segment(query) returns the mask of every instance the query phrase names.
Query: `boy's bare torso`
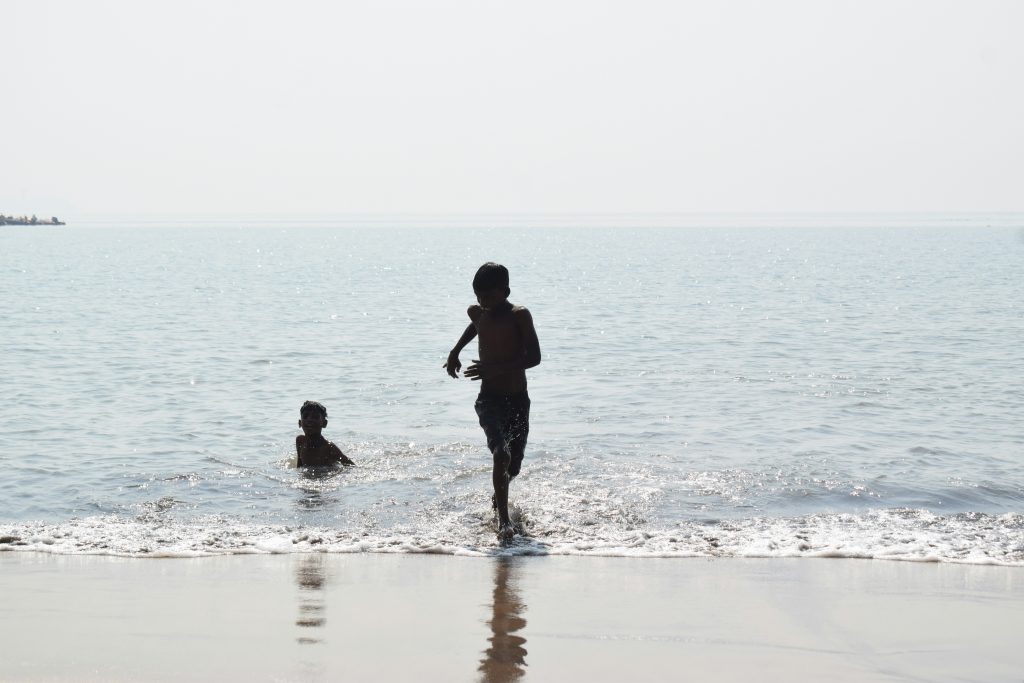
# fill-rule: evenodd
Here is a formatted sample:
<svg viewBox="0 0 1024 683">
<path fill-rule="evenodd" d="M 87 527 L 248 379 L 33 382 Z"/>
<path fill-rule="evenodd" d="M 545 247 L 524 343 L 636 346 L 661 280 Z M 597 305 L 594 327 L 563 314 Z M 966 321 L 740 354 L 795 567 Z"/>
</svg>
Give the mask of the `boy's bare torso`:
<svg viewBox="0 0 1024 683">
<path fill-rule="evenodd" d="M 523 314 L 530 315 L 525 307 L 510 304 L 497 310 L 487 310 L 478 305 L 469 307 L 468 314 L 477 331 L 479 359 L 482 363 L 507 363 L 522 358 L 526 350 L 519 319 Z M 481 394 L 510 395 L 526 391 L 527 385 L 525 369 L 515 369 L 487 378 L 481 378 Z"/>
<path fill-rule="evenodd" d="M 349 464 L 348 458 L 344 456 L 336 445 L 321 436 L 311 439 L 305 435 L 297 435 L 296 441 L 297 465 L 304 467 L 325 467 L 339 462 Z"/>
</svg>

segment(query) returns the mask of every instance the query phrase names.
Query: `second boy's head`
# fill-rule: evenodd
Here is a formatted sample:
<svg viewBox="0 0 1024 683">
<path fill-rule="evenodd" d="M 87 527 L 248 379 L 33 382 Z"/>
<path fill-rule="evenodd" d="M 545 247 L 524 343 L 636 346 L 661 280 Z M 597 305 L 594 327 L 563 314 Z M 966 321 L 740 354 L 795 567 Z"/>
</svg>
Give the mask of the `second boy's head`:
<svg viewBox="0 0 1024 683">
<path fill-rule="evenodd" d="M 300 409 L 300 420 L 298 424 L 307 435 L 319 433 L 328 424 L 326 407 L 315 401 L 305 401 Z"/>
<path fill-rule="evenodd" d="M 473 288 L 480 306 L 485 309 L 491 309 L 507 300 L 510 293 L 509 284 L 509 274 L 507 269 L 502 265 L 492 262 L 487 262 L 479 268 L 473 280 Z"/>
</svg>

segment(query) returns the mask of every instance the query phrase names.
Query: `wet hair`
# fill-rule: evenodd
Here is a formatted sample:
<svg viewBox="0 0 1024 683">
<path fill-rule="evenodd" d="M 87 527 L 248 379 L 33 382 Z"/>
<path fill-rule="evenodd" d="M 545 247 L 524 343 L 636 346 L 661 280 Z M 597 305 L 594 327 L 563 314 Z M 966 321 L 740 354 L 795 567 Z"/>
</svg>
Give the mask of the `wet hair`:
<svg viewBox="0 0 1024 683">
<path fill-rule="evenodd" d="M 473 289 L 476 291 L 485 291 L 501 287 L 507 289 L 509 286 L 509 274 L 507 269 L 502 265 L 492 262 L 488 262 L 480 266 L 473 279 Z"/>
<path fill-rule="evenodd" d="M 300 417 L 304 417 L 309 411 L 318 411 L 323 418 L 327 419 L 327 410 L 325 406 L 318 402 L 314 401 L 310 401 L 306 400 L 300 408 Z"/>
</svg>

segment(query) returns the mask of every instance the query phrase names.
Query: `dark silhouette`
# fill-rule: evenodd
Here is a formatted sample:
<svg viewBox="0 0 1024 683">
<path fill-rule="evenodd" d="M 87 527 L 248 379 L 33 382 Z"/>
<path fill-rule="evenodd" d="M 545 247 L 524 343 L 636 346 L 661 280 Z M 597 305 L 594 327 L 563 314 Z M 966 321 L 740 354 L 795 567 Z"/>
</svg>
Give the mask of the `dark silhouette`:
<svg viewBox="0 0 1024 683">
<path fill-rule="evenodd" d="M 299 615 L 295 625 L 304 629 L 316 629 L 321 628 L 326 624 L 325 603 L 322 593 L 325 583 L 325 575 L 323 565 L 323 558 L 319 555 L 310 555 L 302 558 L 297 568 L 296 577 L 300 592 Z M 301 644 L 315 644 L 323 642 L 314 631 L 297 637 L 297 642 Z"/>
<path fill-rule="evenodd" d="M 297 467 L 323 467 L 337 464 L 346 465 L 351 465 L 355 464 L 332 442 L 323 437 L 321 433 L 328 423 L 327 410 L 322 404 L 314 401 L 305 401 L 300 410 L 300 419 L 298 424 L 304 433 L 296 437 Z"/>
<path fill-rule="evenodd" d="M 526 638 L 516 634 L 525 628 L 527 621 L 521 616 L 525 609 L 515 585 L 515 572 L 518 560 L 514 558 L 498 558 L 495 565 L 495 584 L 492 605 L 492 613 L 489 625 L 493 634 L 488 639 L 490 645 L 485 652 L 478 668 L 485 683 L 508 683 L 519 680 L 525 674 Z"/>
<path fill-rule="evenodd" d="M 541 363 L 540 346 L 531 314 L 526 308 L 509 302 L 509 276 L 506 267 L 489 261 L 479 268 L 473 280 L 473 287 L 478 303 L 469 307 L 467 314 L 471 321 L 450 353 L 444 366 L 451 377 L 456 378 L 462 365 L 459 359 L 460 352 L 473 338 L 478 337 L 479 357 L 465 371 L 465 376 L 480 383 L 480 393 L 474 405 L 493 458 L 492 482 L 494 489 L 493 504 L 498 516 L 498 537 L 503 544 L 510 542 L 517 531 L 509 517 L 508 500 L 510 482 L 520 471 L 529 429 L 530 400 L 527 391 L 526 370 Z"/>
</svg>

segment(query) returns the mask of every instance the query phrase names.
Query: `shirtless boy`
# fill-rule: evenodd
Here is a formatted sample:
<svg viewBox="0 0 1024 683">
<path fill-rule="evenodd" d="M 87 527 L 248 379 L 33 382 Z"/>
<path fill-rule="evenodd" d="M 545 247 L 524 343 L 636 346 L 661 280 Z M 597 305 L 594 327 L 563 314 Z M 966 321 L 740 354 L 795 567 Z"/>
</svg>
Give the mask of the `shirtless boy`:
<svg viewBox="0 0 1024 683">
<path fill-rule="evenodd" d="M 478 357 L 464 372 L 465 376 L 480 383 L 480 393 L 474 405 L 493 457 L 494 503 L 499 519 L 498 537 L 504 542 L 510 541 L 515 532 L 508 511 L 509 483 L 520 471 L 529 429 L 530 400 L 528 396 L 525 370 L 537 366 L 541 361 L 541 353 L 531 314 L 526 308 L 509 302 L 509 274 L 504 266 L 489 261 L 479 268 L 473 280 L 473 287 L 478 304 L 469 307 L 467 313 L 471 321 L 450 353 L 444 366 L 451 377 L 456 378 L 462 365 L 459 359 L 460 352 L 474 337 L 478 337 Z"/>
<path fill-rule="evenodd" d="M 326 407 L 321 404 L 313 401 L 305 401 L 300 410 L 300 419 L 298 424 L 305 433 L 296 437 L 297 467 L 322 467 L 339 463 L 345 465 L 351 465 L 355 464 L 332 442 L 323 437 L 321 432 L 328 424 Z"/>
</svg>

